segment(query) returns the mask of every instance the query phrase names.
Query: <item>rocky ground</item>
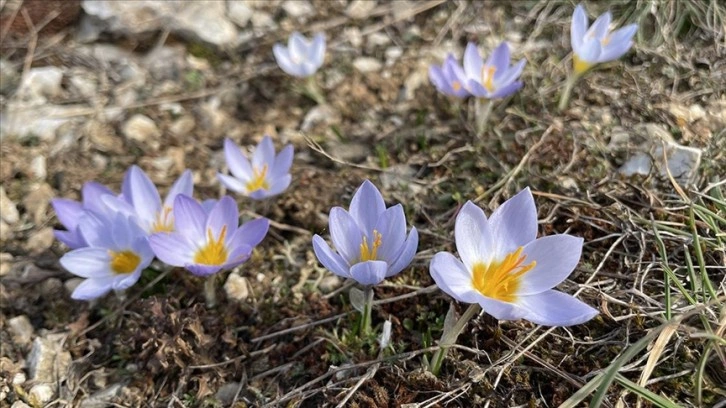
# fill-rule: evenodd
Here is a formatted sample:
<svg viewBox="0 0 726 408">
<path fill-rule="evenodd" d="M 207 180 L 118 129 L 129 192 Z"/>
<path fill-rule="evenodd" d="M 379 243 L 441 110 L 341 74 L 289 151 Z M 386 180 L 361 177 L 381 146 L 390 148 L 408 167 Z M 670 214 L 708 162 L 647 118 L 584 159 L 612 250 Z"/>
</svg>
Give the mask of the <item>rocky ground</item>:
<svg viewBox="0 0 726 408">
<path fill-rule="evenodd" d="M 63 3 L 1 0 L 0 117 L 0 266 L 2 305 L 0 324 L 0 406 L 361 406 L 553 406 L 590 400 L 602 373 L 620 371 L 603 386 L 605 407 L 654 403 L 644 390 L 682 406 L 722 406 L 726 394 L 723 347 L 726 246 L 726 203 L 723 192 L 726 169 L 726 10 L 717 2 L 592 2 L 586 6 L 592 18 L 610 7 L 617 23 L 639 22 L 635 47 L 623 58 L 591 73 L 577 85 L 569 109 L 557 113 L 557 98 L 570 67 L 569 24 L 574 4 L 539 1 L 516 2 L 307 0 L 185 2 L 173 1 L 68 1 Z M 265 134 L 296 147 L 291 189 L 264 204 L 237 197 L 244 218 L 260 214 L 272 220 L 271 232 L 247 264 L 220 277 L 220 306 L 205 308 L 201 280 L 182 270 L 150 271 L 123 297 L 111 295 L 90 303 L 72 301 L 69 294 L 80 281 L 57 264 L 66 248 L 54 241 L 52 229 L 59 226 L 48 201 L 55 197 L 78 198 L 83 183 L 94 179 L 117 190 L 127 166 L 138 163 L 164 191 L 186 167 L 193 170 L 196 197 L 211 198 L 223 194 L 214 174 L 224 169 L 223 138 L 251 147 Z M 434 352 L 451 299 L 433 287 L 427 264 L 434 252 L 453 249 L 453 220 L 461 204 L 470 199 L 491 210 L 525 186 L 531 186 L 538 204 L 541 235 L 565 232 L 586 238 L 581 264 L 560 289 L 600 309 L 601 316 L 582 326 L 549 329 L 522 322 L 498 322 L 486 314 L 472 321 L 437 378 L 422 369 L 421 358 Z M 312 234 L 327 235 L 327 214 L 333 205 L 349 206 L 351 194 L 367 178 L 380 187 L 388 203 L 400 202 L 422 237 L 413 266 L 376 288 L 375 326 L 391 319 L 393 347 L 379 353 L 376 339 L 355 336 L 356 313 L 347 296 L 350 285 L 320 267 L 311 250 Z M 460 58 L 467 40 L 489 53 L 502 39 L 509 43 L 515 59 L 527 58 L 522 92 L 496 105 L 484 139 L 475 138 L 468 107 L 437 93 L 428 80 L 428 67 L 452 52 Z M 327 103 L 319 104 L 299 92 L 303 84 L 277 68 L 270 49 L 294 31 L 327 33 L 327 59 L 316 77 Z"/>
</svg>

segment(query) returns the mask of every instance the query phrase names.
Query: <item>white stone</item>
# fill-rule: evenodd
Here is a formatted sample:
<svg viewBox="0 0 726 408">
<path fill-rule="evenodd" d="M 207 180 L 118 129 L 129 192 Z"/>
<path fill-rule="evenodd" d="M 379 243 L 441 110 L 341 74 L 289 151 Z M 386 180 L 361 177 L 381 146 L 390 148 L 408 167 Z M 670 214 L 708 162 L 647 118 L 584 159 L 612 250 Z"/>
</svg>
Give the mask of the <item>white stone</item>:
<svg viewBox="0 0 726 408">
<path fill-rule="evenodd" d="M 11 318 L 7 321 L 12 335 L 13 335 L 13 340 L 14 342 L 23 346 L 30 343 L 33 335 L 34 329 L 29 319 L 26 315 L 22 315 Z"/>
<path fill-rule="evenodd" d="M 19 140 L 25 140 L 31 137 L 36 137 L 43 141 L 51 141 L 55 139 L 58 128 L 74 117 L 80 116 L 88 111 L 88 107 L 77 105 L 65 105 L 61 106 L 48 104 L 39 106 L 17 101 L 10 101 L 5 108 L 0 114 L 0 140 L 11 137 L 17 138 Z"/>
<path fill-rule="evenodd" d="M 13 377 L 12 384 L 15 386 L 24 384 L 26 382 L 27 378 L 25 373 L 21 371 L 21 372 L 16 373 Z"/>
<path fill-rule="evenodd" d="M 213 1 L 209 2 L 186 2 L 179 12 L 177 13 L 175 18 L 176 24 L 180 31 L 188 31 L 200 39 L 211 44 L 221 47 L 231 47 L 236 45 L 237 35 L 237 30 L 235 26 L 225 18 L 226 11 L 224 2 L 218 1 Z"/>
<path fill-rule="evenodd" d="M 245 27 L 248 23 L 254 13 L 252 9 L 244 2 L 240 0 L 227 0 L 227 17 L 232 21 L 239 27 Z"/>
<path fill-rule="evenodd" d="M 325 104 L 321 105 L 317 105 L 306 114 L 301 125 L 300 130 L 304 132 L 307 132 L 320 123 L 328 125 L 340 122 L 340 114 L 329 105 Z"/>
<path fill-rule="evenodd" d="M 73 291 L 86 279 L 80 278 L 70 278 L 64 282 L 64 286 L 69 295 L 73 293 Z"/>
<path fill-rule="evenodd" d="M 335 289 L 339 288 L 342 284 L 342 280 L 338 276 L 330 274 L 322 278 L 318 286 L 321 292 L 325 294 L 333 292 Z"/>
<path fill-rule="evenodd" d="M 43 156 L 36 156 L 31 160 L 30 167 L 34 177 L 40 180 L 45 180 L 47 176 L 47 171 L 46 158 Z"/>
<path fill-rule="evenodd" d="M 397 47 L 390 47 L 386 49 L 385 53 L 386 61 L 386 65 L 389 66 L 393 65 L 403 54 L 403 50 L 399 47 L 395 46 Z"/>
<path fill-rule="evenodd" d="M 35 68 L 30 69 L 22 79 L 18 89 L 16 97 L 37 105 L 45 103 L 49 97 L 56 97 L 60 95 L 62 91 L 61 84 L 63 76 L 63 72 L 60 68 L 51 66 Z"/>
<path fill-rule="evenodd" d="M 355 27 L 346 27 L 343 31 L 343 37 L 349 42 L 352 47 L 356 48 L 360 48 L 363 43 L 363 37 L 361 32 L 359 28 Z"/>
<path fill-rule="evenodd" d="M 6 194 L 4 187 L 0 185 L 0 216 L 6 223 L 11 225 L 16 223 L 19 219 L 19 213 L 16 205 Z"/>
<path fill-rule="evenodd" d="M 27 362 L 30 379 L 40 383 L 55 383 L 57 380 L 66 378 L 68 368 L 71 361 L 71 356 L 69 352 L 63 349 L 63 340 L 65 335 L 59 335 L 55 334 L 42 337 L 36 337 L 31 351 L 27 358 Z"/>
<path fill-rule="evenodd" d="M 345 14 L 350 17 L 354 19 L 363 19 L 367 17 L 375 8 L 377 4 L 376 0 L 353 0 L 346 9 Z"/>
<path fill-rule="evenodd" d="M 375 32 L 368 35 L 367 40 L 367 44 L 369 48 L 374 48 L 387 45 L 391 43 L 391 39 L 387 34 L 380 32 Z"/>
<path fill-rule="evenodd" d="M 353 65 L 355 69 L 362 73 L 368 73 L 380 71 L 382 67 L 381 62 L 374 58 L 368 57 L 360 57 L 353 61 Z"/>
<path fill-rule="evenodd" d="M 277 25 L 272 17 L 269 13 L 257 10 L 252 14 L 251 21 L 254 28 L 263 29 L 273 29 L 277 27 Z"/>
<path fill-rule="evenodd" d="M 291 17 L 296 18 L 300 18 L 309 16 L 315 13 L 315 8 L 306 0 L 286 0 L 282 5 L 283 10 Z"/>
<path fill-rule="evenodd" d="M 245 300 L 249 295 L 249 287 L 246 278 L 242 277 L 235 273 L 231 273 L 228 277 L 224 285 L 224 289 L 229 299 L 240 302 Z"/>
<path fill-rule="evenodd" d="M 161 133 L 153 120 L 145 115 L 139 114 L 135 114 L 123 125 L 122 130 L 123 135 L 128 139 L 143 143 L 147 143 L 151 141 L 151 139 L 158 139 L 161 135 Z"/>
<path fill-rule="evenodd" d="M 188 136 L 195 129 L 196 123 L 194 117 L 190 115 L 185 115 L 187 116 L 182 116 L 175 120 L 169 127 L 169 131 L 172 135 L 181 137 L 184 136 Z"/>
<path fill-rule="evenodd" d="M 11 407 L 12 408 L 32 408 L 24 402 L 20 400 L 16 400 Z"/>
<path fill-rule="evenodd" d="M 89 73 L 81 72 L 71 74 L 70 79 L 70 83 L 82 97 L 91 98 L 97 96 L 97 85 L 96 78 Z"/>
<path fill-rule="evenodd" d="M 51 401 L 55 394 L 54 386 L 49 383 L 41 383 L 33 386 L 30 390 L 28 399 L 32 406 L 45 406 L 45 404 Z"/>
<path fill-rule="evenodd" d="M 649 152 L 640 152 L 633 155 L 620 167 L 619 171 L 623 176 L 642 175 L 646 175 L 650 174 L 653 164 L 651 157 L 655 162 L 661 176 L 667 178 L 668 172 L 680 183 L 686 185 L 692 183 L 696 175 L 697 170 L 699 166 L 703 152 L 699 149 L 691 147 L 683 146 L 674 142 L 667 142 L 665 145 L 665 154 L 667 162 L 667 167 L 662 165 L 664 156 L 663 145 L 655 145 Z"/>
</svg>

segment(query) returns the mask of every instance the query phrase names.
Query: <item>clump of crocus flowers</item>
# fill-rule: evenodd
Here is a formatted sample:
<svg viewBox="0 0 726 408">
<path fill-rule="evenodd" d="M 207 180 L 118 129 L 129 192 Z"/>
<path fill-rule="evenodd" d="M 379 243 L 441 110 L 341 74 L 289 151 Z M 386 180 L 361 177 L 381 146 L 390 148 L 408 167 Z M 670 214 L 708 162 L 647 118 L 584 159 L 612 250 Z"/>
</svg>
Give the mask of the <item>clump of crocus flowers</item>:
<svg viewBox="0 0 726 408">
<path fill-rule="evenodd" d="M 273 46 L 273 53 L 278 65 L 285 73 L 298 78 L 306 78 L 305 86 L 301 89 L 302 93 L 309 97 L 320 104 L 324 103 L 324 98 L 314 79 L 314 75 L 323 64 L 325 57 L 326 44 L 325 35 L 322 33 L 316 33 L 311 40 L 297 32 L 293 32 L 289 38 L 287 46 L 278 43 Z"/>
</svg>

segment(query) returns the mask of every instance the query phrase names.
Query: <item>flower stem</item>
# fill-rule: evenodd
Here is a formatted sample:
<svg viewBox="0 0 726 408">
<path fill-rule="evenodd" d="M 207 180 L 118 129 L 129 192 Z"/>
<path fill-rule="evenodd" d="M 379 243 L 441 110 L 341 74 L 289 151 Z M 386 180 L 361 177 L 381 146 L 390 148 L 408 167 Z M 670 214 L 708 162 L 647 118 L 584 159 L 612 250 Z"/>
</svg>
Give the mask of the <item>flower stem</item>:
<svg viewBox="0 0 726 408">
<path fill-rule="evenodd" d="M 482 138 L 487 125 L 488 120 L 493 108 L 493 100 L 490 99 L 486 100 L 482 98 L 477 98 L 475 104 L 475 109 L 476 127 L 477 137 Z"/>
<path fill-rule="evenodd" d="M 562 111 L 567 108 L 571 95 L 573 89 L 575 84 L 581 75 L 573 74 L 567 80 L 565 88 L 562 93 L 561 96 L 558 107 L 558 111 Z"/>
<path fill-rule="evenodd" d="M 206 278 L 204 282 L 204 292 L 205 300 L 207 308 L 211 309 L 215 307 L 217 303 L 216 291 L 216 287 L 217 273 Z"/>
<path fill-rule="evenodd" d="M 321 105 L 325 104 L 325 99 L 320 88 L 318 86 L 315 79 L 314 74 L 306 78 L 305 86 L 302 89 L 302 93 L 306 96 L 314 101 L 318 104 Z"/>
<path fill-rule="evenodd" d="M 371 331 L 372 313 L 372 309 L 374 293 L 372 286 L 366 286 L 364 290 L 364 306 L 360 326 L 360 335 L 363 337 L 367 336 Z"/>
<path fill-rule="evenodd" d="M 431 362 L 429 369 L 434 375 L 438 375 L 449 348 L 449 346 L 453 345 L 464 328 L 471 318 L 478 314 L 481 309 L 479 304 L 474 303 L 470 305 L 464 313 L 450 330 L 442 335 L 442 337 L 439 342 L 440 347 L 433 356 Z"/>
</svg>

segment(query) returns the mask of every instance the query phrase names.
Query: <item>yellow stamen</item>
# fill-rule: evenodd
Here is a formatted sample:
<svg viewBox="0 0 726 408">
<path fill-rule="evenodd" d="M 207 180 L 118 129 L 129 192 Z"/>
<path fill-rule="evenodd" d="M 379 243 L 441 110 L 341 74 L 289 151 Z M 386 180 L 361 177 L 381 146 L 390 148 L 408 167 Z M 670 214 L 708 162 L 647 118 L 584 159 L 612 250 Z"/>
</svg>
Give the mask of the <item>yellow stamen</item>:
<svg viewBox="0 0 726 408">
<path fill-rule="evenodd" d="M 134 272 L 141 261 L 140 257 L 134 252 L 129 250 L 119 251 L 121 252 L 109 251 L 111 259 L 111 268 L 114 273 L 119 274 L 128 274 Z"/>
<path fill-rule="evenodd" d="M 269 189 L 269 184 L 266 179 L 266 175 L 268 170 L 268 166 L 266 163 L 261 170 L 256 167 L 253 168 L 253 179 L 247 183 L 246 187 L 250 193 L 260 189 L 267 190 Z"/>
<path fill-rule="evenodd" d="M 611 41 L 611 37 L 610 35 L 606 35 L 600 42 L 603 47 L 607 46 L 610 42 Z"/>
<path fill-rule="evenodd" d="M 452 85 L 453 90 L 457 92 L 462 89 L 461 83 L 458 81 L 454 81 L 453 80 Z"/>
<path fill-rule="evenodd" d="M 363 236 L 363 240 L 360 246 L 360 262 L 363 262 L 373 260 L 377 260 L 377 252 L 378 248 L 382 245 L 382 235 L 377 230 L 373 230 L 373 235 L 374 239 L 372 248 L 369 248 L 366 236 Z"/>
<path fill-rule="evenodd" d="M 160 212 L 159 212 L 155 221 L 152 225 L 152 229 L 151 233 L 166 232 L 173 232 L 174 228 L 173 217 L 171 216 L 172 208 L 164 206 Z"/>
<path fill-rule="evenodd" d="M 218 239 L 215 239 L 210 228 L 207 229 L 207 241 L 206 245 L 197 251 L 194 257 L 194 262 L 198 264 L 207 265 L 222 265 L 228 260 L 228 252 L 224 242 L 227 231 L 227 225 L 223 226 Z"/>
<path fill-rule="evenodd" d="M 594 64 L 592 64 L 582 60 L 575 54 L 574 56 L 573 54 L 573 65 L 574 71 L 576 75 L 580 75 L 582 74 L 591 68 Z"/>
<path fill-rule="evenodd" d="M 496 66 L 489 66 L 485 65 L 482 69 L 481 78 L 481 83 L 489 92 L 493 92 L 494 90 L 493 78 L 496 71 Z"/>
<path fill-rule="evenodd" d="M 521 282 L 521 277 L 536 266 L 535 260 L 526 265 L 522 265 L 526 257 L 522 255 L 523 247 L 519 247 L 515 252 L 509 254 L 501 261 L 495 261 L 488 264 L 480 263 L 476 263 L 473 268 L 473 272 L 472 285 L 484 296 L 502 301 L 509 302 L 514 301 Z"/>
</svg>

